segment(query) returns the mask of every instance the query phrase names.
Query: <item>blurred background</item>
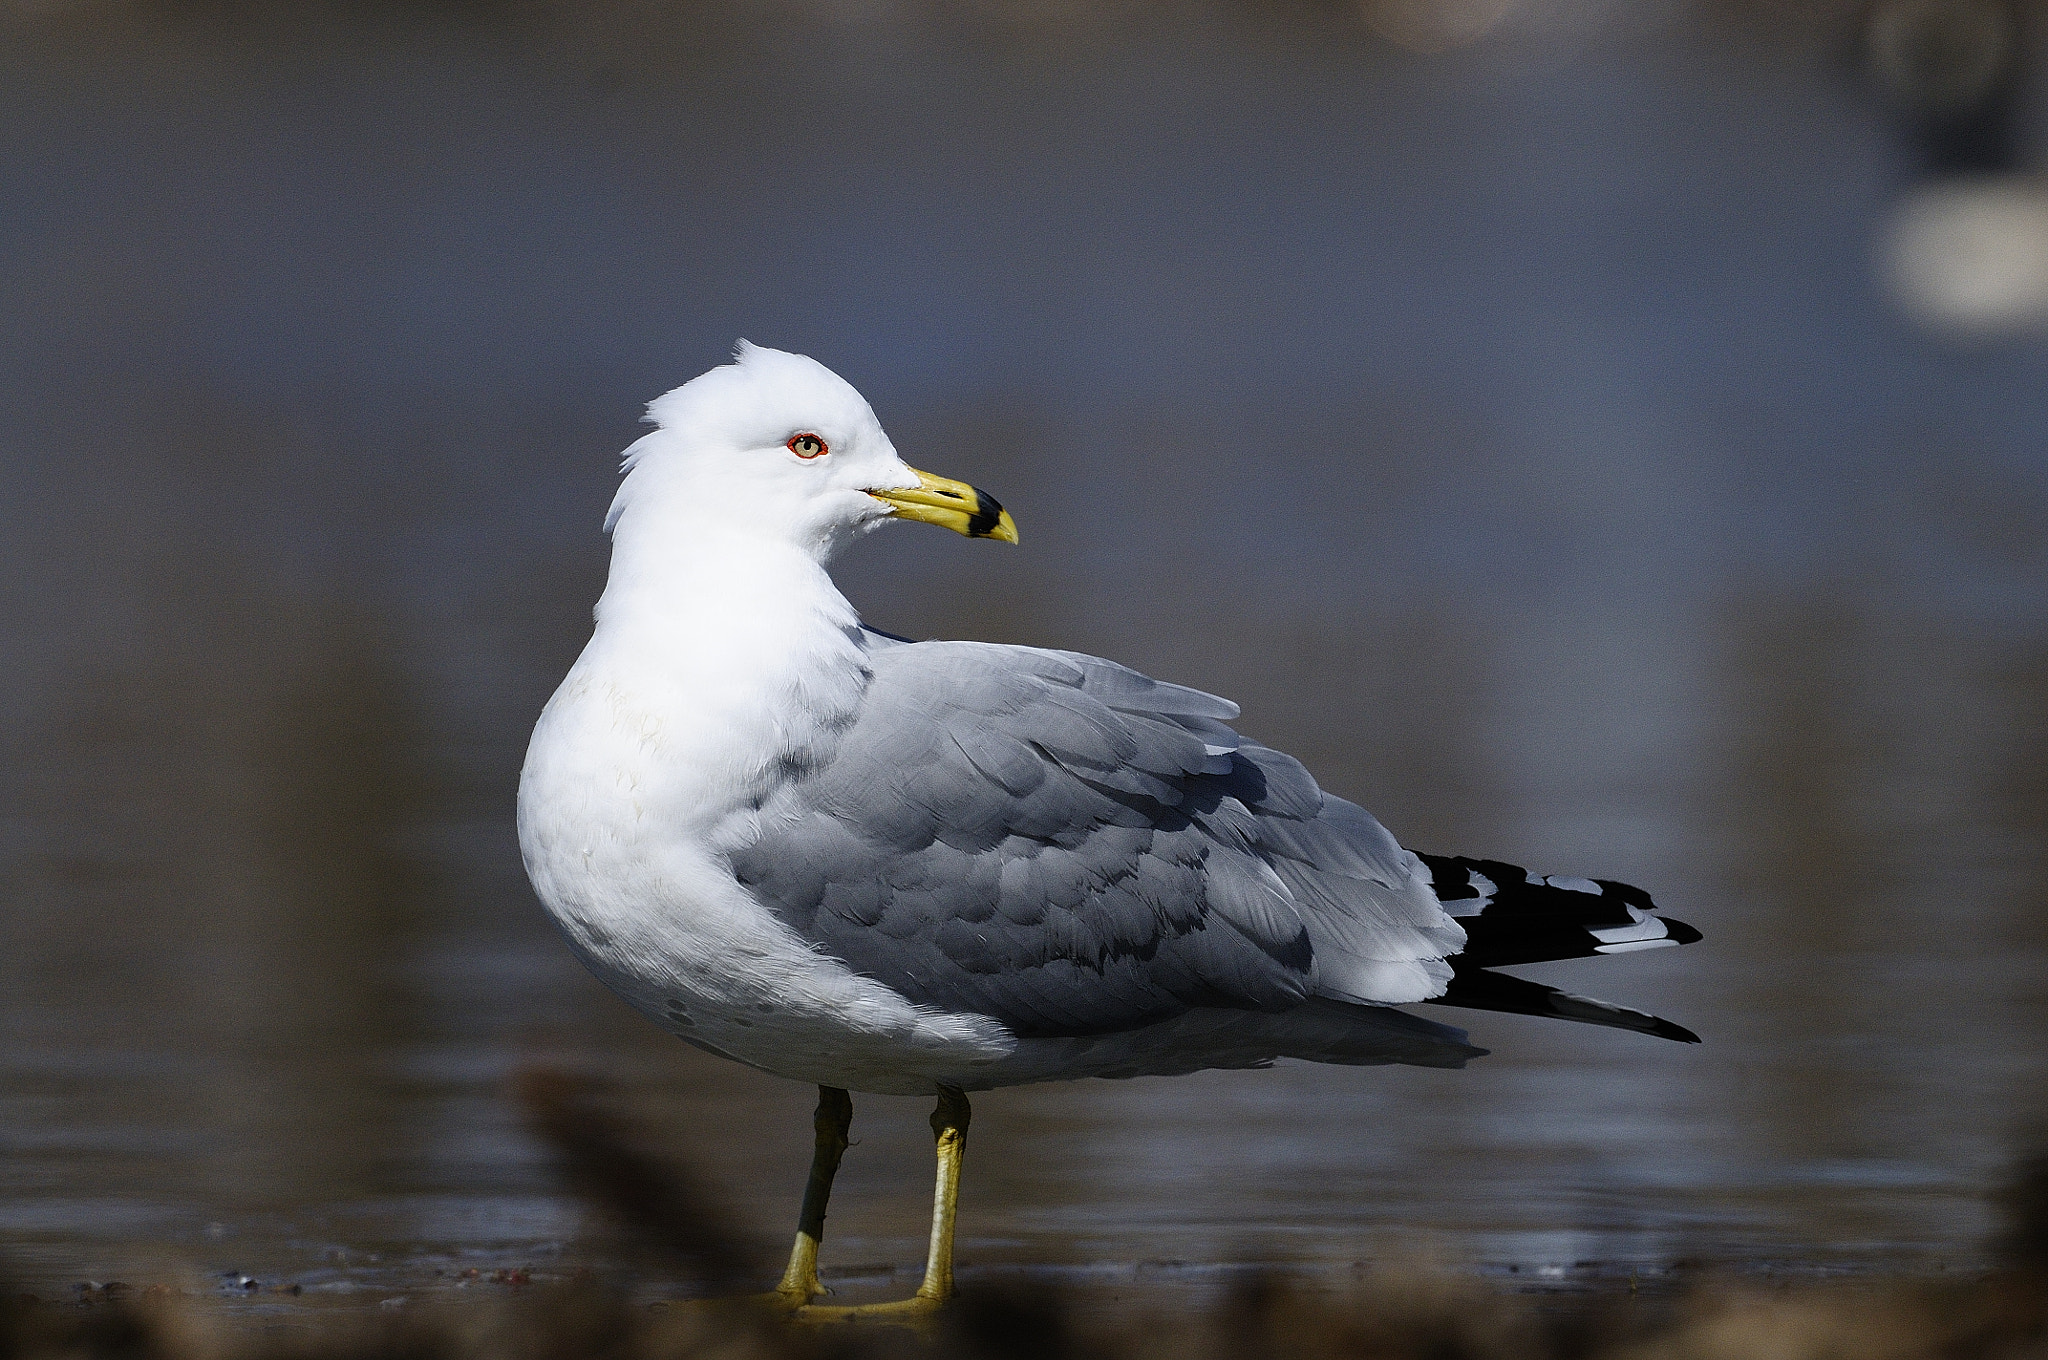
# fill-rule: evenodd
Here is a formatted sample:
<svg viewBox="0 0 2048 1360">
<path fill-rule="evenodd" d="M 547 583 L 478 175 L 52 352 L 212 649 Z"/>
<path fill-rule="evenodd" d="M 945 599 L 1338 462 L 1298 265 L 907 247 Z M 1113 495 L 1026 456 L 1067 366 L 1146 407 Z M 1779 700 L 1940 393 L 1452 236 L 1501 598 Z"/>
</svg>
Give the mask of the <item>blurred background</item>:
<svg viewBox="0 0 2048 1360">
<path fill-rule="evenodd" d="M 604 1263 L 505 1090 L 517 1065 L 540 1060 L 599 1075 L 760 1241 L 794 1223 L 814 1093 L 690 1051 L 631 1014 L 572 961 L 523 883 L 510 812 L 527 731 L 584 638 L 607 559 L 599 525 L 643 402 L 724 359 L 736 337 L 812 353 L 863 389 L 910 461 L 988 487 L 1017 513 L 1021 550 L 903 531 L 863 543 L 838 574 L 875 625 L 1090 649 L 1242 701 L 1244 731 L 1291 750 L 1416 847 L 1643 883 L 1706 944 L 1527 971 L 1697 1028 L 1701 1047 L 1516 1017 L 1432 1010 L 1495 1052 L 1465 1072 L 1308 1068 L 1004 1091 L 978 1099 L 963 1207 L 962 1261 L 1060 1271 L 1286 1262 L 1327 1269 L 1419 1250 L 1488 1270 L 1659 1269 L 1698 1258 L 1822 1270 L 1979 1260 L 1989 1189 L 2048 1127 L 2048 11 L 2012 0 L 1749 4 L 1708 0 L 812 0 L 238 4 L 223 0 L 4 0 L 0 41 L 0 1267 L 30 1285 L 172 1268 L 385 1289 L 473 1265 Z M 853 1274 L 920 1260 L 930 1174 L 923 1102 L 861 1099 L 827 1260 Z"/>
</svg>

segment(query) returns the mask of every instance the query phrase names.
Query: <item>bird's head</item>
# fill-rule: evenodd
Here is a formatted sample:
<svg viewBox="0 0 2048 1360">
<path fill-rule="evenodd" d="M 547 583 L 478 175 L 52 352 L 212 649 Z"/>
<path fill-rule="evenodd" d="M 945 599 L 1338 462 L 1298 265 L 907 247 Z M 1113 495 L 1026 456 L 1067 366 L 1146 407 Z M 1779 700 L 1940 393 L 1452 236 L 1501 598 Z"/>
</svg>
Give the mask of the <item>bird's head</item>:
<svg viewBox="0 0 2048 1360">
<path fill-rule="evenodd" d="M 608 530 L 635 518 L 641 505 L 651 501 L 685 505 L 729 528 L 788 540 L 824 559 L 843 544 L 894 517 L 932 523 L 971 536 L 1017 542 L 1014 521 L 994 499 L 968 485 L 913 469 L 901 459 L 865 399 L 850 385 L 813 358 L 740 342 L 732 364 L 713 369 L 649 403 L 649 418 L 660 427 L 630 448 L 625 459 L 626 475 L 607 521 Z"/>
</svg>

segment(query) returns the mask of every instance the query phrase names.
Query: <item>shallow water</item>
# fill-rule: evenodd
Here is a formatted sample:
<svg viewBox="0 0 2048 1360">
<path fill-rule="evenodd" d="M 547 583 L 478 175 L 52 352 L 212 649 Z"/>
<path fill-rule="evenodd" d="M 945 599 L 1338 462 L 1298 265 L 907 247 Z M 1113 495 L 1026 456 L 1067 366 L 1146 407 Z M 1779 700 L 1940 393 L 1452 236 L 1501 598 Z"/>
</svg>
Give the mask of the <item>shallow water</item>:
<svg viewBox="0 0 2048 1360">
<path fill-rule="evenodd" d="M 615 71 L 601 91 L 566 38 L 396 19 L 339 35 L 144 27 L 91 49 L 55 18 L 8 47 L 7 292 L 28 324 L 4 354 L 0 806 L 0 1268 L 36 1290 L 107 1277 L 288 1284 L 351 1300 L 465 1286 L 465 1270 L 634 1269 L 562 1188 L 506 1091 L 521 1063 L 552 1062 L 611 1081 L 656 1143 L 716 1189 L 739 1233 L 773 1251 L 795 1216 L 813 1095 L 671 1042 L 581 974 L 521 882 L 509 805 L 526 729 L 585 631 L 605 559 L 596 528 L 639 401 L 715 360 L 736 332 L 813 350 L 865 387 L 911 461 L 990 486 L 1019 514 L 1023 550 L 892 533 L 858 549 L 841 580 L 881 627 L 1092 649 L 1241 700 L 1246 731 L 1290 750 L 1417 846 L 1639 882 L 1708 935 L 1704 945 L 1527 971 L 1687 1023 L 1705 1044 L 1439 1010 L 1494 1053 L 1463 1072 L 1307 1068 L 1004 1091 L 977 1099 L 959 1246 L 967 1267 L 1198 1287 L 1260 1262 L 1327 1275 L 1415 1256 L 1534 1279 L 1657 1277 L 1682 1261 L 1801 1270 L 1965 1267 L 1983 1259 L 1991 1192 L 2017 1154 L 2048 1142 L 2048 550 L 2048 351 L 2039 338 L 1960 348 L 1917 334 L 1872 291 L 1868 247 L 1912 164 L 1870 102 L 1828 69 L 1679 37 L 1518 62 L 1493 53 L 1422 66 L 1355 42 L 1231 31 L 1139 37 L 1090 57 L 896 28 L 802 31 L 838 113 L 771 106 L 740 127 L 719 118 L 766 56 L 751 38 L 705 69 Z M 827 1277 L 875 1289 L 921 1257 L 930 1155 L 921 1104 L 863 1097 L 831 1220 Z M 748 235 L 763 203 L 806 202 L 822 176 L 837 212 Z"/>
</svg>

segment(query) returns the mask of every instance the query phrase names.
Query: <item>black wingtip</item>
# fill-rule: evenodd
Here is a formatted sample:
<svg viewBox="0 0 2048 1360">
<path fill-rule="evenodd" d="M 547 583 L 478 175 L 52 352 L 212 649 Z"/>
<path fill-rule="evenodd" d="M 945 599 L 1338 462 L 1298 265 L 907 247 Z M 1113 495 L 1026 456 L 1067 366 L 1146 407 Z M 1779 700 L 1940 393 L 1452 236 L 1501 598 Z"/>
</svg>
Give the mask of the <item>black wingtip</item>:
<svg viewBox="0 0 2048 1360">
<path fill-rule="evenodd" d="M 1682 1026 L 1659 1017 L 1653 1017 L 1655 1023 L 1645 1031 L 1653 1036 L 1689 1044 L 1698 1044 L 1703 1041 L 1698 1034 Z"/>
<path fill-rule="evenodd" d="M 1698 942 L 1704 938 L 1701 932 L 1688 924 L 1666 916 L 1657 917 L 1665 927 L 1669 938 L 1679 945 L 1684 945 Z"/>
<path fill-rule="evenodd" d="M 1532 1015 L 1624 1029 L 1678 1042 L 1699 1043 L 1701 1038 L 1690 1030 L 1658 1016 L 1594 998 L 1573 994 L 1527 979 L 1465 965 L 1453 960 L 1454 975 L 1444 993 L 1429 1004 Z"/>
<path fill-rule="evenodd" d="M 1696 943 L 1702 933 L 1681 921 L 1657 915 L 1652 897 L 1640 887 L 1613 880 L 1532 876 L 1520 867 L 1498 861 L 1417 853 L 1431 874 L 1431 885 L 1445 911 L 1466 929 L 1467 941 L 1458 959 L 1468 967 L 1488 968 Z"/>
</svg>

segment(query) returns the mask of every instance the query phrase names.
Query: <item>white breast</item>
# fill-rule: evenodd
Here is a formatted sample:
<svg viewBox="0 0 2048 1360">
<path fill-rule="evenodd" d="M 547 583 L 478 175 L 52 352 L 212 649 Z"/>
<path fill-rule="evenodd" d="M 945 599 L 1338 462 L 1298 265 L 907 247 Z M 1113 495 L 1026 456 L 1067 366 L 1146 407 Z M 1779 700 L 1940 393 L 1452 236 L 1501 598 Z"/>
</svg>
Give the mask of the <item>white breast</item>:
<svg viewBox="0 0 2048 1360">
<path fill-rule="evenodd" d="M 536 891 L 587 966 L 637 1007 L 682 1037 L 753 1065 L 799 1079 L 869 1090 L 929 1091 L 934 1076 L 991 1061 L 1015 1047 L 1009 1032 L 984 1017 L 931 1013 L 814 950 L 738 885 L 725 859 L 730 849 L 750 841 L 760 809 L 778 785 L 830 756 L 860 705 L 869 675 L 855 615 L 816 563 L 764 543 L 697 543 L 707 569 L 679 589 L 614 565 L 596 633 L 537 723 L 520 783 L 518 823 L 523 856 Z"/>
</svg>

